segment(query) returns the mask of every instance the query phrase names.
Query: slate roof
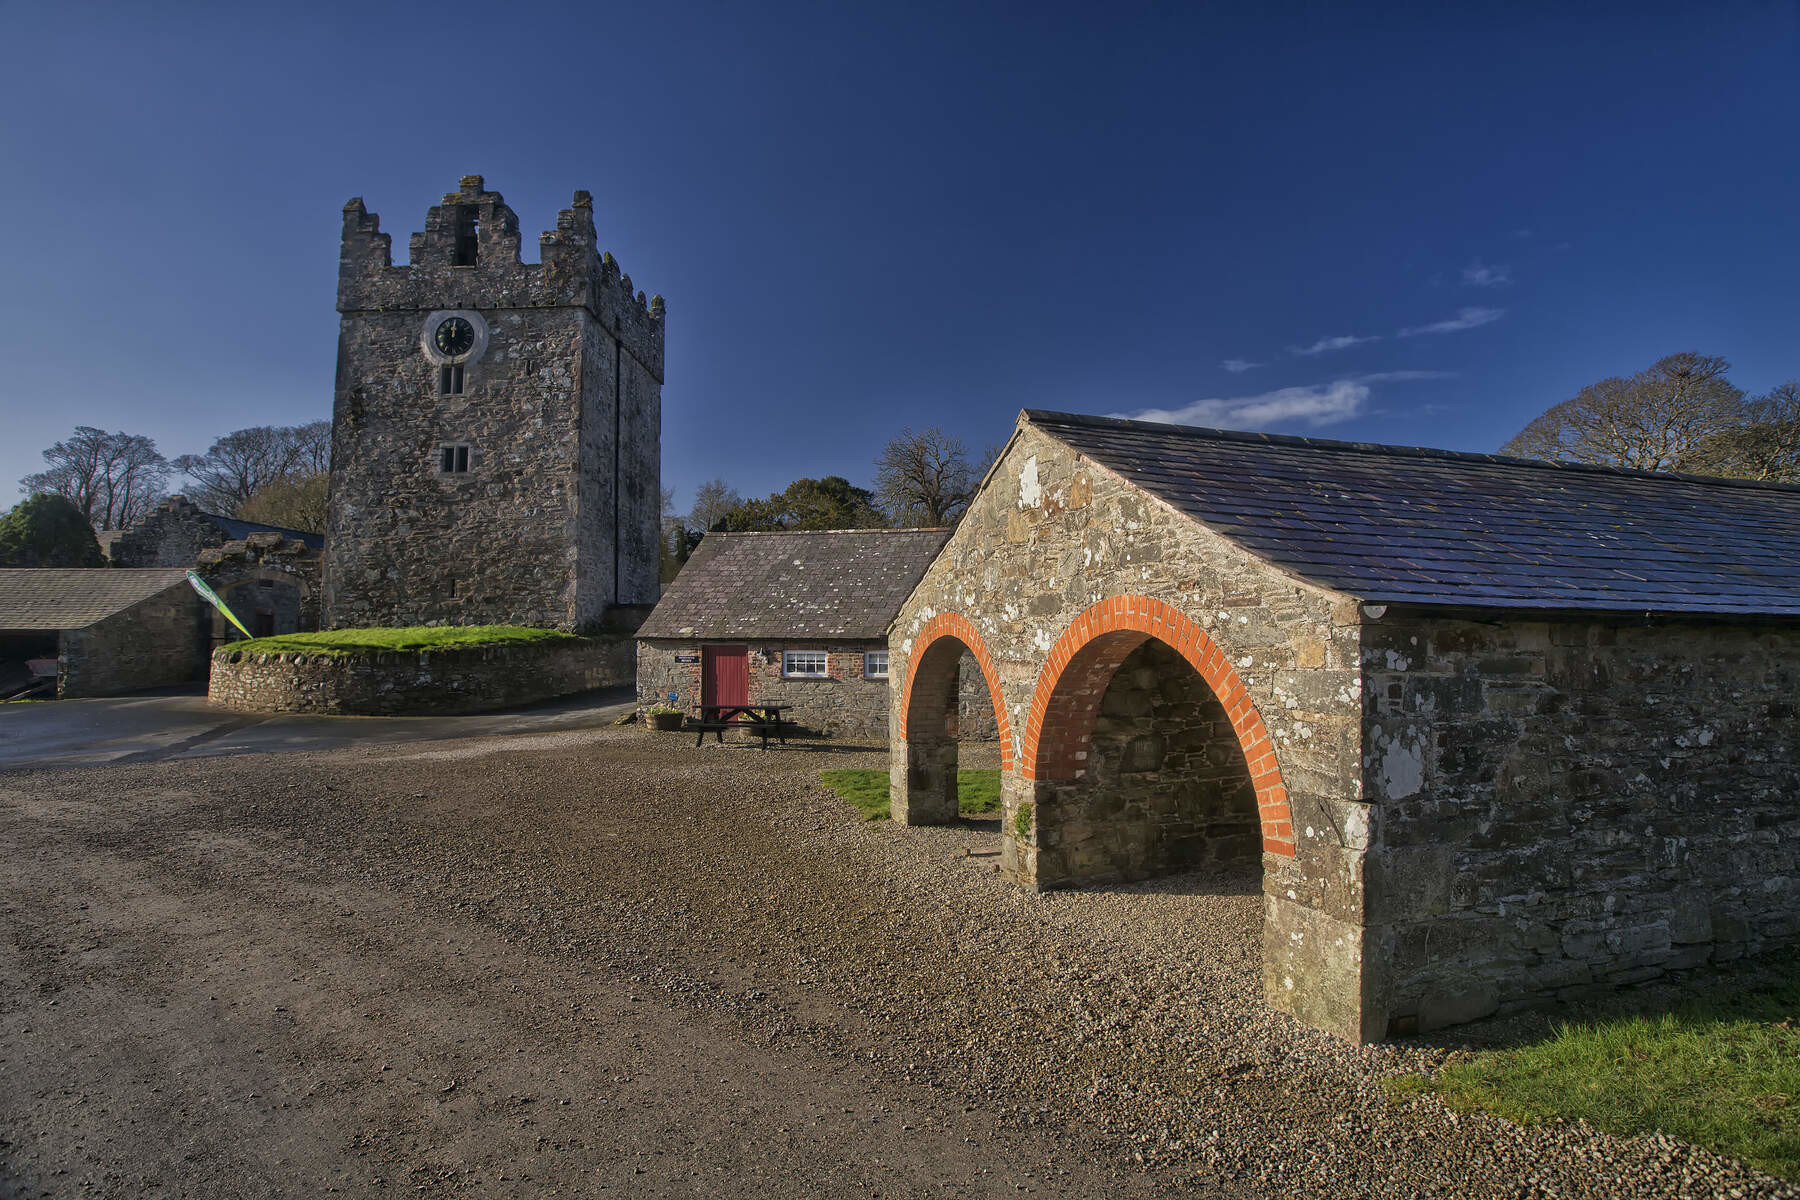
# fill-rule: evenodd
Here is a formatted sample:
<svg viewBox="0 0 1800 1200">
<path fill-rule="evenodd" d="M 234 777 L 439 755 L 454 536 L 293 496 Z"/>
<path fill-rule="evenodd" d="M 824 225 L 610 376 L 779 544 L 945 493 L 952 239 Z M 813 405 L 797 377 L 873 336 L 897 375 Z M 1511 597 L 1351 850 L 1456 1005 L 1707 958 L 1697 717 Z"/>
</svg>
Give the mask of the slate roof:
<svg viewBox="0 0 1800 1200">
<path fill-rule="evenodd" d="M 122 569 L 118 568 L 0 568 L 0 630 L 44 632 L 78 629 L 109 617 L 172 586 L 188 587 L 183 570 L 171 568 Z"/>
<path fill-rule="evenodd" d="M 228 517 L 202 511 L 202 516 L 224 530 L 229 540 L 242 541 L 252 533 L 263 532 L 279 533 L 292 540 L 298 540 L 315 549 L 323 549 L 324 536 L 319 533 L 291 529 Z"/>
<path fill-rule="evenodd" d="M 1023 419 L 1259 557 L 1297 576 L 1370 603 L 1516 609 L 1800 616 L 1800 488 L 1406 447 L 1328 441 L 1026 410 Z"/>
<path fill-rule="evenodd" d="M 637 634 L 639 638 L 883 639 L 900 607 L 948 539 L 949 529 L 748 533 L 710 533 L 705 536 Z"/>
</svg>

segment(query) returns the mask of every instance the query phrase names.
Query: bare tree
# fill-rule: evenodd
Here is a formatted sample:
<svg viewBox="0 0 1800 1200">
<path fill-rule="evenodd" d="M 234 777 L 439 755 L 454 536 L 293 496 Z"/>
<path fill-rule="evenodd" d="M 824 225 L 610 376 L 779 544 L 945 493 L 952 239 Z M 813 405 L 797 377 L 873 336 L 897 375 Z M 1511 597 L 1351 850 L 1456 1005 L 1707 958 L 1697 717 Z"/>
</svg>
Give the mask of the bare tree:
<svg viewBox="0 0 1800 1200">
<path fill-rule="evenodd" d="M 935 426 L 917 433 L 907 426 L 884 448 L 876 460 L 876 494 L 898 526 L 944 526 L 956 520 L 966 509 L 978 480 L 972 469 L 964 443 Z"/>
<path fill-rule="evenodd" d="M 742 505 L 742 497 L 722 479 L 717 478 L 701 484 L 697 489 L 694 502 L 689 514 L 688 523 L 691 528 L 702 533 L 709 531 L 728 513 Z"/>
<path fill-rule="evenodd" d="M 1713 435 L 1703 443 L 1694 469 L 1713 474 L 1769 481 L 1800 482 L 1800 381 L 1789 381 L 1744 404 L 1742 423 Z"/>
<path fill-rule="evenodd" d="M 1698 467 L 1707 440 L 1744 422 L 1743 393 L 1725 377 L 1730 364 L 1723 358 L 1682 351 L 1665 357 L 1628 379 L 1610 378 L 1585 387 L 1573 398 L 1556 405 L 1531 422 L 1503 448 L 1507 454 L 1660 471 L 1679 471 Z"/>
<path fill-rule="evenodd" d="M 22 478 L 20 486 L 24 493 L 60 495 L 70 500 L 94 529 L 124 528 L 139 522 L 160 501 L 169 471 L 168 462 L 148 437 L 81 426 L 67 439 L 42 452 L 48 469 Z"/>
<path fill-rule="evenodd" d="M 324 470 L 308 474 L 288 476 L 265 485 L 239 506 L 235 515 L 242 519 L 289 529 L 320 533 L 325 531 L 330 474 Z"/>
<path fill-rule="evenodd" d="M 289 427 L 263 426 L 238 430 L 215 441 L 204 455 L 182 455 L 172 465 L 188 476 L 187 495 L 204 510 L 227 516 L 238 516 L 242 506 L 265 487 L 278 482 L 321 474 L 329 469 L 330 424 L 327 420 Z"/>
</svg>

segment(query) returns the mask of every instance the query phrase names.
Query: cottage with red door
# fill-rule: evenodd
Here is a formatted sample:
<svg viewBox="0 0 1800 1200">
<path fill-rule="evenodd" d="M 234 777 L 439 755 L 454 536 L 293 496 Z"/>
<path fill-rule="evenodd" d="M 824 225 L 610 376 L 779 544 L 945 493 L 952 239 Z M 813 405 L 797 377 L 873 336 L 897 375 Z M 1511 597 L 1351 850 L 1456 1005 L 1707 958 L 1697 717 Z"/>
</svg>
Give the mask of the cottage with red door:
<svg viewBox="0 0 1800 1200">
<path fill-rule="evenodd" d="M 889 712 L 887 630 L 899 608 L 948 539 L 948 529 L 708 533 L 638 632 L 638 693 L 641 708 L 672 702 L 691 712 L 695 705 L 770 704 L 785 706 L 787 718 L 805 731 L 832 736 L 886 738 Z M 967 673 L 980 718 L 967 735 L 993 737 L 991 711 L 978 670 L 971 663 Z"/>
</svg>

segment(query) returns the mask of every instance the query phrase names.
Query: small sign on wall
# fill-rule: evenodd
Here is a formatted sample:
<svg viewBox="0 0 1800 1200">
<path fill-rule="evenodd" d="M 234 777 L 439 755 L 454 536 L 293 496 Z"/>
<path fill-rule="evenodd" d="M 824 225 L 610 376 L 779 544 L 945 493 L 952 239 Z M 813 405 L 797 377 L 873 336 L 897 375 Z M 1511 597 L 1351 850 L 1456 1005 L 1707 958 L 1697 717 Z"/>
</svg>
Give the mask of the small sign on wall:
<svg viewBox="0 0 1800 1200">
<path fill-rule="evenodd" d="M 697 664 L 702 660 L 699 654 L 676 654 L 674 661 L 678 664 Z"/>
</svg>

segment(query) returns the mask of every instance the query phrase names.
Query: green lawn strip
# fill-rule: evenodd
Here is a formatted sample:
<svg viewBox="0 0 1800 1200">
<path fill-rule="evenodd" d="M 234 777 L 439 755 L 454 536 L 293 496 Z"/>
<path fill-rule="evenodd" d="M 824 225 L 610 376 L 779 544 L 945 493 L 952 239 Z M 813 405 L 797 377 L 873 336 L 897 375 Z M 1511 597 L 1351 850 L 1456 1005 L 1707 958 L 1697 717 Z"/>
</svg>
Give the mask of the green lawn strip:
<svg viewBox="0 0 1800 1200">
<path fill-rule="evenodd" d="M 576 639 L 576 635 L 557 630 L 532 627 L 495 625 L 491 626 L 381 628 L 347 629 L 282 635 L 230 642 L 230 650 L 269 653 L 299 652 L 336 657 L 350 657 L 387 652 L 437 651 L 508 644 L 527 644 Z"/>
<path fill-rule="evenodd" d="M 1800 1031 L 1793 1020 L 1800 1009 L 1800 975 L 1779 987 L 1702 999 L 1662 1015 L 1633 1015 L 1563 1026 L 1544 1041 L 1509 1049 L 1484 1052 L 1450 1063 L 1433 1079 L 1413 1075 L 1395 1083 L 1399 1090 L 1432 1090 L 1457 1107 L 1480 1107 L 1525 1124 L 1547 1118 L 1582 1119 L 1620 1137 L 1657 1131 L 1741 1160 L 1771 1174 L 1790 1179 L 1800 1178 Z"/>
<path fill-rule="evenodd" d="M 874 769 L 840 769 L 820 771 L 821 782 L 860 810 L 868 821 L 890 819 L 889 775 L 886 771 Z M 996 812 L 1000 805 L 1000 771 L 969 769 L 958 771 L 958 789 L 959 811 L 964 815 Z"/>
</svg>

